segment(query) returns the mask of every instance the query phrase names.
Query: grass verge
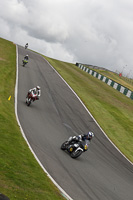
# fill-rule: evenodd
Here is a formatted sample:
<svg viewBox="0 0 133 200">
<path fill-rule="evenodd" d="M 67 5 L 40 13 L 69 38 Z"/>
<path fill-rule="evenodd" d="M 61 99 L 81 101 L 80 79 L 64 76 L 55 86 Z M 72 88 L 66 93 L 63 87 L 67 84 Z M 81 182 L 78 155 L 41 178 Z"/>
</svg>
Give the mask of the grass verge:
<svg viewBox="0 0 133 200">
<path fill-rule="evenodd" d="M 133 91 L 133 79 L 121 76 L 123 77 L 120 77 L 119 74 L 113 72 L 97 69 L 95 71 L 111 79 L 120 84 L 124 86 L 132 91 Z"/>
<path fill-rule="evenodd" d="M 0 89 L 0 141 L 1 139 L 0 146 L 0 193 L 2 193 L 9 197 L 12 200 L 59 200 L 64 199 L 57 189 L 44 172 L 40 167 L 30 151 L 25 141 L 22 136 L 18 125 L 16 119 L 14 105 L 14 92 L 16 77 L 16 46 L 12 43 L 1 38 L 0 39 L 0 84 L 1 82 Z M 10 100 L 7 99 L 11 96 Z"/>
</svg>

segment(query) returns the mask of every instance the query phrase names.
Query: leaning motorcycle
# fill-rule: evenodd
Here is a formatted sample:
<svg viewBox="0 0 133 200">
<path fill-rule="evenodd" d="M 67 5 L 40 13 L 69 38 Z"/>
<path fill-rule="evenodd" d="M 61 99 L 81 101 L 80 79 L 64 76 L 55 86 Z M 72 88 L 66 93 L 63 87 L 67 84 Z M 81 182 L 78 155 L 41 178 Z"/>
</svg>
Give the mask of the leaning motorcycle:
<svg viewBox="0 0 133 200">
<path fill-rule="evenodd" d="M 24 59 L 23 61 L 22 59 L 23 67 L 25 67 L 25 66 L 28 62 L 28 61 Z"/>
<path fill-rule="evenodd" d="M 30 106 L 31 102 L 35 102 L 33 101 L 38 100 L 38 98 L 37 94 L 36 94 L 32 92 L 29 93 L 29 91 L 26 97 L 26 102 L 27 106 Z"/>
<path fill-rule="evenodd" d="M 89 141 L 87 140 L 83 141 L 80 141 L 76 142 L 78 141 L 74 141 L 68 142 L 70 141 L 66 141 L 61 145 L 61 149 L 67 151 L 70 155 L 72 158 L 76 158 L 78 157 L 84 152 L 88 150 Z"/>
<path fill-rule="evenodd" d="M 28 44 L 26 44 L 25 47 L 26 50 L 28 48 Z"/>
</svg>

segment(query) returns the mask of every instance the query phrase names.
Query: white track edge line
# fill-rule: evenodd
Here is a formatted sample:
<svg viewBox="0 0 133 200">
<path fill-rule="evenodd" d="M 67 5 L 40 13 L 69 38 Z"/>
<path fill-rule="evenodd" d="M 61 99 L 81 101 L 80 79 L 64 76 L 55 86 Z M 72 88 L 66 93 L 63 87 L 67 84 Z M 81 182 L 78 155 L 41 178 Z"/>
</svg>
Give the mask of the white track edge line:
<svg viewBox="0 0 133 200">
<path fill-rule="evenodd" d="M 18 86 L 18 47 L 16 43 L 16 78 L 15 93 L 15 111 L 17 122 L 20 128 L 22 135 L 24 138 L 30 150 L 39 164 L 43 170 L 55 185 L 60 191 L 63 197 L 64 197 L 68 200 L 73 200 L 58 184 L 47 171 L 44 167 L 40 161 L 37 157 L 30 145 L 25 135 L 20 123 L 17 112 L 17 102 Z"/>
</svg>

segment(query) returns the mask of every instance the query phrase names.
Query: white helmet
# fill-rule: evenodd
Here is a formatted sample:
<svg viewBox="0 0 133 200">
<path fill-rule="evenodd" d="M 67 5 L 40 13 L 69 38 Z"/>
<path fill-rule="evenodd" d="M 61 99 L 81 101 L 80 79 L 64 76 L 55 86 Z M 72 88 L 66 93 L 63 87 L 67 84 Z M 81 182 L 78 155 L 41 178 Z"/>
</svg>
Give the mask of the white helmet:
<svg viewBox="0 0 133 200">
<path fill-rule="evenodd" d="M 40 86 L 36 86 L 37 89 L 40 90 Z"/>
</svg>

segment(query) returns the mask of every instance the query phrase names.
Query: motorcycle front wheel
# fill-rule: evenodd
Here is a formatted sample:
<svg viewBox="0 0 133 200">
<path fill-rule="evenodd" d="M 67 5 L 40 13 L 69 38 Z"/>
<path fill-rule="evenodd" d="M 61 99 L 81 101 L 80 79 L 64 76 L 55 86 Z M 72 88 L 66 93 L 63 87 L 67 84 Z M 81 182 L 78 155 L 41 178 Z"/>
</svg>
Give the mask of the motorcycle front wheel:
<svg viewBox="0 0 133 200">
<path fill-rule="evenodd" d="M 67 141 L 65 141 L 61 146 L 62 151 L 63 150 L 66 150 L 66 145 Z"/>
<path fill-rule="evenodd" d="M 25 67 L 26 63 L 24 61 L 23 63 L 23 67 Z"/>
<path fill-rule="evenodd" d="M 74 158 L 75 158 L 79 157 L 82 153 L 82 151 L 80 150 L 76 151 L 74 151 L 71 153 L 71 157 Z"/>
<path fill-rule="evenodd" d="M 30 99 L 26 100 L 27 107 L 28 105 L 29 107 L 31 103 L 31 99 Z"/>
</svg>

